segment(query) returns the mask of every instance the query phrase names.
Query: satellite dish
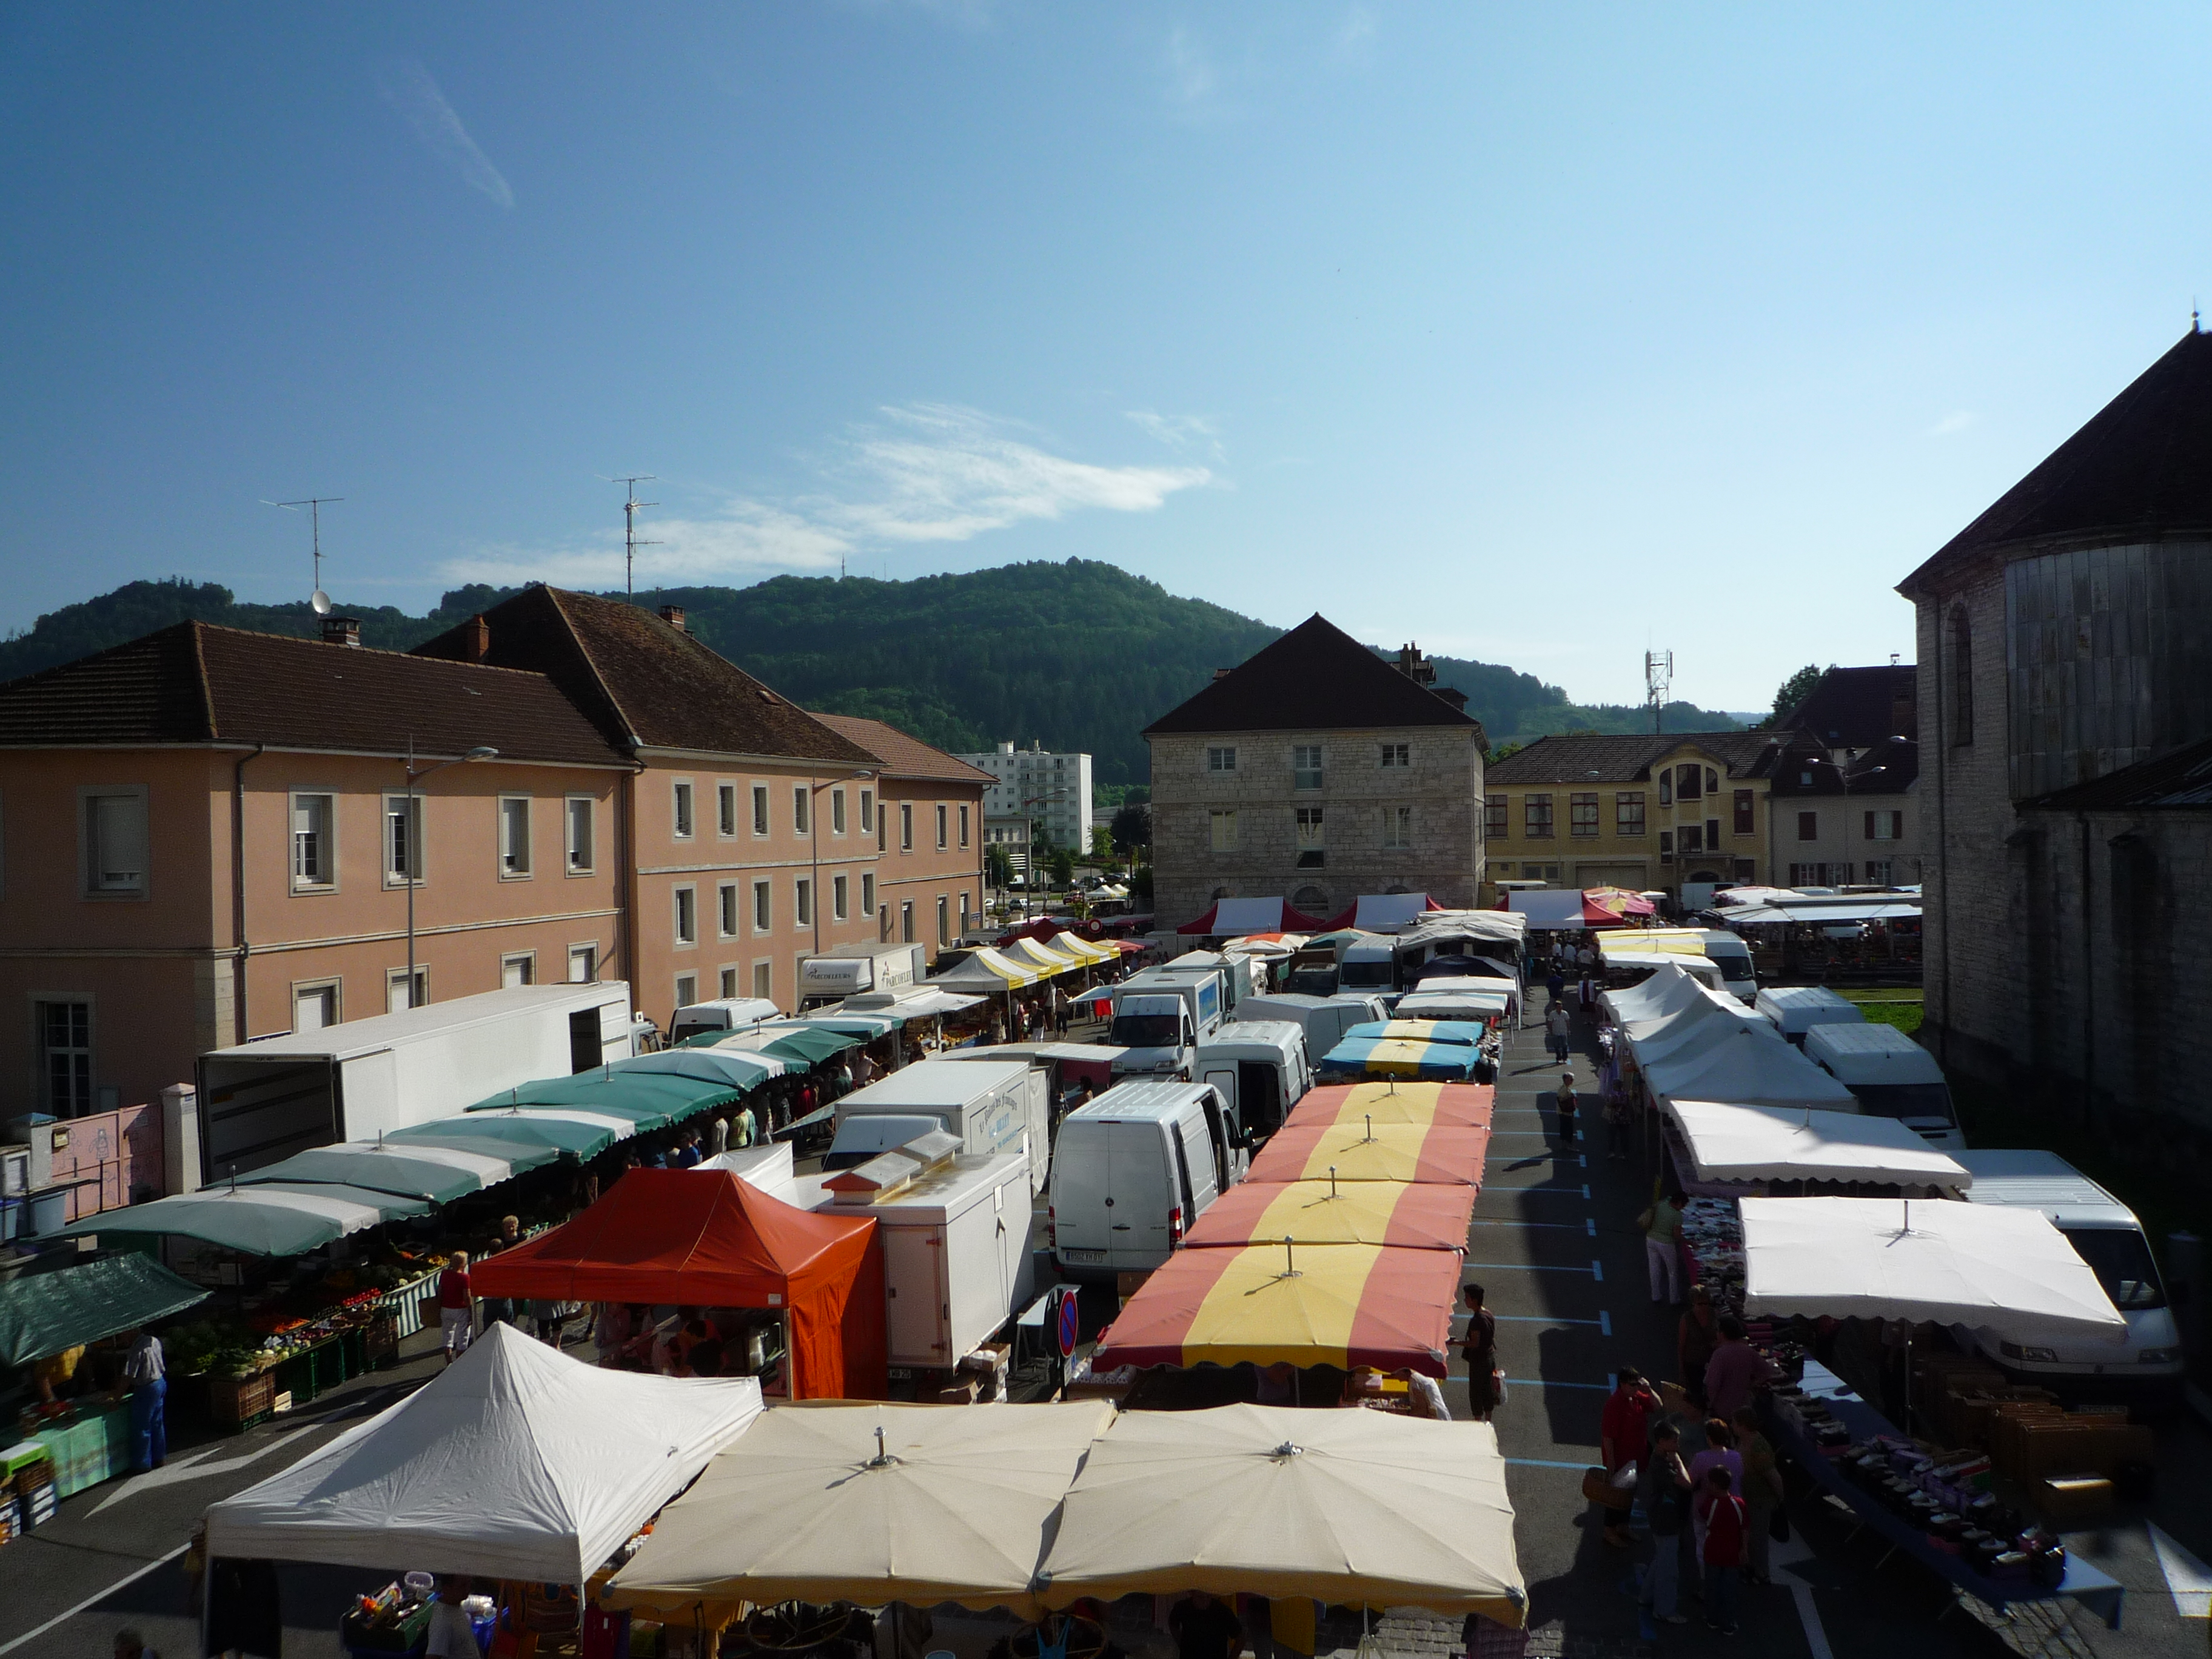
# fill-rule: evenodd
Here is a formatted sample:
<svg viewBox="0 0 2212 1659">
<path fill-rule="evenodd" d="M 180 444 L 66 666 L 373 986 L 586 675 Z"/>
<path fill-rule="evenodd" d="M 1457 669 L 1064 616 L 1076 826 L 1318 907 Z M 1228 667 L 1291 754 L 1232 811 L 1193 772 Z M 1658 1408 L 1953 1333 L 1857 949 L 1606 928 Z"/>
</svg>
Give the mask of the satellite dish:
<svg viewBox="0 0 2212 1659">
<path fill-rule="evenodd" d="M 312 594 L 309 603 L 313 612 L 319 616 L 328 616 L 333 609 L 332 602 L 327 593 L 318 587 Z"/>
</svg>

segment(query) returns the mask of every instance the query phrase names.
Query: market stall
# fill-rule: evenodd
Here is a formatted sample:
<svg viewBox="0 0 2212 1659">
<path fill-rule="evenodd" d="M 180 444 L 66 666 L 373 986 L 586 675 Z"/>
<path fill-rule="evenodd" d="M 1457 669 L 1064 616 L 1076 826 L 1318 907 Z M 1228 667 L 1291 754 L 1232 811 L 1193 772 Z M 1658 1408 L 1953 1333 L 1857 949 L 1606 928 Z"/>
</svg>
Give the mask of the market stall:
<svg viewBox="0 0 2212 1659">
<path fill-rule="evenodd" d="M 518 1172 L 551 1162 L 557 1154 L 547 1148 L 514 1147 L 496 1155 L 485 1151 L 380 1139 L 313 1148 L 236 1178 L 240 1187 L 276 1186 L 290 1188 L 294 1183 L 349 1186 L 364 1190 L 444 1203 L 507 1180 Z"/>
<path fill-rule="evenodd" d="M 1298 1245 L 1353 1243 L 1454 1251 L 1465 1248 L 1477 1189 L 1457 1184 L 1323 1180 L 1278 1182 L 1246 1182 L 1229 1189 L 1206 1210 L 1184 1241 L 1185 1249 L 1278 1243 L 1290 1237 Z"/>
<path fill-rule="evenodd" d="M 1126 1366 L 1267 1365 L 1410 1368 L 1442 1378 L 1453 1308 L 1458 1296 L 1459 1257 L 1450 1250 L 1344 1243 L 1299 1247 L 1278 1242 L 1249 1247 L 1179 1250 L 1148 1278 L 1099 1339 L 1090 1362 L 1095 1373 Z"/>
<path fill-rule="evenodd" d="M 784 1332 L 789 1376 L 779 1385 L 793 1399 L 882 1399 L 886 1387 L 883 1252 L 873 1218 L 819 1215 L 784 1204 L 732 1174 L 705 1177 L 696 1170 L 629 1170 L 598 1202 L 567 1224 L 472 1268 L 471 1281 L 478 1295 L 757 1310 L 773 1316 Z"/>
<path fill-rule="evenodd" d="M 1713 1194 L 1784 1183 L 1834 1183 L 1901 1188 L 1912 1196 L 1955 1195 L 1972 1185 L 1972 1174 L 1911 1128 L 1893 1118 L 1807 1109 L 1773 1108 L 1668 1098 L 1662 1110 L 1670 1132 L 1668 1140 L 1686 1190 Z"/>
<path fill-rule="evenodd" d="M 1372 1077 L 1395 1077 L 1465 1082 L 1487 1058 L 1481 1039 L 1482 1027 L 1456 1021 L 1391 1020 L 1364 1023 L 1348 1028 L 1338 1042 L 1316 1061 L 1316 1075 L 1333 1080 Z"/>
<path fill-rule="evenodd" d="M 270 1184 L 214 1187 L 88 1216 L 59 1230 L 59 1236 L 106 1235 L 125 1237 L 170 1236 L 198 1239 L 223 1249 L 259 1256 L 296 1256 L 396 1217 L 426 1214 L 431 1206 L 425 1201 L 346 1185 Z"/>
<path fill-rule="evenodd" d="M 773 1411 L 708 1465 L 696 1484 L 665 1511 L 638 1554 L 613 1578 L 608 1604 L 688 1620 L 694 1612 L 793 1601 L 1006 1607 L 1035 1617 L 1032 1583 L 1054 1518 L 1084 1459 L 1115 1415 L 1109 1402 L 1043 1405 L 986 1404 L 957 1410 L 923 1406 L 829 1403 Z"/>
<path fill-rule="evenodd" d="M 1476 1613 L 1512 1628 L 1523 1625 L 1528 1595 L 1514 1549 L 1514 1519 L 1495 1431 L 1490 1425 L 1409 1421 L 1365 1410 L 1315 1411 L 1238 1404 L 1186 1413 L 1124 1413 L 1091 1449 L 1067 1497 L 1038 1582 L 1046 1605 L 1065 1608 L 1080 1599 L 1204 1590 L 1225 1597 L 1243 1594 L 1380 1607 L 1413 1605 L 1445 1614 Z"/>
<path fill-rule="evenodd" d="M 1444 1123 L 1419 1124 L 1362 1121 L 1326 1123 L 1293 1122 L 1279 1130 L 1252 1163 L 1247 1179 L 1262 1182 L 1330 1178 L 1332 1172 L 1339 1180 L 1440 1182 L 1480 1187 L 1487 1153 L 1488 1130 Z"/>
<path fill-rule="evenodd" d="M 533 1080 L 508 1089 L 467 1108 L 472 1113 L 546 1107 L 588 1112 L 629 1120 L 637 1133 L 664 1127 L 738 1098 L 744 1090 L 724 1080 L 708 1080 L 663 1073 L 627 1071 L 611 1064 L 568 1076 Z"/>
<path fill-rule="evenodd" d="M 1692 1005 L 1698 989 L 1698 982 L 1681 968 L 1662 959 L 1660 966 L 1635 985 L 1601 991 L 1598 998 L 1601 1017 L 1622 1029 L 1635 1023 L 1660 1019 Z"/>
<path fill-rule="evenodd" d="M 1393 1011 L 1394 1019 L 1404 1021 L 1443 1021 L 1491 1023 L 1506 1019 L 1519 1020 L 1523 1003 L 1518 984 L 1501 977 L 1441 975 L 1420 979 L 1416 988 L 1402 996 Z"/>
<path fill-rule="evenodd" d="M 1674 1097 L 1746 1104 L 1808 1107 L 1850 1112 L 1856 1109 L 1856 1099 L 1847 1088 L 1787 1042 L 1769 1025 L 1765 1030 L 1746 1030 L 1671 1053 L 1665 1060 L 1642 1066 L 1644 1079 L 1656 1102 Z"/>
<path fill-rule="evenodd" d="M 510 1106 L 433 1121 L 387 1135 L 390 1144 L 543 1151 L 580 1160 L 592 1158 L 616 1142 L 633 1136 L 639 1129 L 631 1119 L 600 1112 L 550 1107 Z"/>
<path fill-rule="evenodd" d="M 1409 927 L 1426 914 L 1445 909 L 1425 893 L 1364 894 L 1335 916 L 1316 923 L 1310 932 L 1330 932 L 1350 929 L 1372 933 L 1395 933 Z"/>
<path fill-rule="evenodd" d="M 1000 994 L 1012 989 L 1024 988 L 1037 983 L 1042 976 L 1034 968 L 1022 965 L 991 946 L 974 948 L 964 959 L 952 968 L 933 975 L 927 982 L 932 988 L 988 996 Z"/>
<path fill-rule="evenodd" d="M 1486 1129 L 1491 1122 L 1495 1091 L 1492 1085 L 1390 1079 L 1349 1085 L 1323 1085 L 1309 1091 L 1291 1109 L 1285 1127 L 1316 1124 L 1365 1124 L 1442 1125 Z"/>
<path fill-rule="evenodd" d="M 1293 908 L 1284 897 L 1218 898 L 1203 915 L 1176 928 L 1177 934 L 1191 937 L 1223 937 L 1292 932 L 1311 934 L 1328 925 Z"/>
<path fill-rule="evenodd" d="M 666 1074 L 725 1086 L 747 1092 L 785 1073 L 783 1061 L 769 1055 L 718 1045 L 727 1032 L 708 1033 L 719 1041 L 714 1044 L 682 1045 L 620 1062 L 617 1069 L 625 1074 Z"/>
<path fill-rule="evenodd" d="M 1024 937 L 1006 948 L 1006 953 L 1011 959 L 1034 969 L 1043 975 L 1048 977 L 1079 969 L 1087 965 L 1080 957 L 1063 952 L 1033 938 Z"/>
</svg>

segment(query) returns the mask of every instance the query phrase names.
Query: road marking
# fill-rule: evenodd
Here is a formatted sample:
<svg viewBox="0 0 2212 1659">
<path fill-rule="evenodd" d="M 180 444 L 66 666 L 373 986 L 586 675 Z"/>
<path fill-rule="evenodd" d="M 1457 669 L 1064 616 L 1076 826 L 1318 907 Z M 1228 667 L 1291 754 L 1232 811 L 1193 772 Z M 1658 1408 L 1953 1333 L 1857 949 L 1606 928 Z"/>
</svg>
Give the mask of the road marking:
<svg viewBox="0 0 2212 1659">
<path fill-rule="evenodd" d="M 85 1514 L 84 1519 L 93 1518 L 115 1504 L 156 1488 L 242 1469 L 323 1424 L 311 1421 L 276 1437 L 260 1448 L 234 1455 L 209 1460 L 216 1447 L 183 1459 L 173 1459 L 162 1468 L 131 1477 Z"/>
<path fill-rule="evenodd" d="M 1795 1571 L 1787 1574 L 1796 1606 L 1812 1659 L 1834 1659 L 1815 1605 L 1812 1587 Z M 1810 1562 L 1817 1559 L 1799 1534 L 1793 1530 L 1791 1539 L 1774 1547 L 1769 1563 L 1775 1568 L 1787 1568 L 1799 1562 Z"/>
<path fill-rule="evenodd" d="M 1476 1225 L 1532 1229 L 1576 1230 L 1576 1224 L 1562 1223 L 1541 1223 L 1515 1220 L 1474 1218 L 1470 1224 Z M 1587 1221 L 1590 1236 L 1595 1236 L 1594 1221 Z"/>
<path fill-rule="evenodd" d="M 1581 1473 L 1596 1466 L 1588 1464 L 1537 1459 L 1508 1457 L 1502 1460 L 1506 1465 L 1568 1470 Z M 1819 1659 L 1830 1659 L 1829 1656 L 1823 1654 Z"/>
<path fill-rule="evenodd" d="M 1519 1185 L 1488 1184 L 1482 1188 L 1480 1196 L 1488 1196 L 1502 1194 L 1553 1194 L 1577 1195 L 1586 1200 L 1591 1198 L 1589 1184 L 1581 1185 L 1540 1182 Z"/>
<path fill-rule="evenodd" d="M 1607 1392 L 1612 1390 L 1612 1384 L 1565 1382 L 1541 1379 L 1519 1379 L 1508 1377 L 1507 1382 L 1510 1386 L 1567 1389 Z"/>
<path fill-rule="evenodd" d="M 1609 1325 L 1603 1316 L 1595 1320 L 1557 1316 L 1510 1316 L 1496 1313 L 1492 1317 L 1499 1322 L 1527 1322 L 1549 1326 L 1597 1326 L 1604 1334 L 1610 1334 Z"/>
<path fill-rule="evenodd" d="M 2212 1619 L 2212 1571 L 2154 1523 L 2147 1523 L 2153 1549 L 2179 1617 L 2185 1619 Z"/>
<path fill-rule="evenodd" d="M 1612 1334 L 1608 1312 L 1601 1310 L 1598 1322 L 1602 1334 L 1610 1338 Z"/>
<path fill-rule="evenodd" d="M 1590 1271 L 1595 1281 L 1603 1282 L 1603 1274 L 1601 1260 L 1594 1259 Z"/>
<path fill-rule="evenodd" d="M 179 1545 L 176 1548 L 117 1581 L 25 1634 L 0 1645 L 0 1655 L 3 1655 L 35 1639 L 183 1555 L 190 1545 Z"/>
</svg>

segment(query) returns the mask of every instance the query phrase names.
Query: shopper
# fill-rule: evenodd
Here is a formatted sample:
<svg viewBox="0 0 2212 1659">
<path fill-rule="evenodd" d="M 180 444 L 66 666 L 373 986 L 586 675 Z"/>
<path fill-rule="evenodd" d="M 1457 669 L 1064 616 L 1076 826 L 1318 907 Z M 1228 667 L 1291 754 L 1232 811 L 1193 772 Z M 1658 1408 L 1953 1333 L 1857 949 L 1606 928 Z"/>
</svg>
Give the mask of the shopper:
<svg viewBox="0 0 2212 1659">
<path fill-rule="evenodd" d="M 473 1335 L 475 1310 L 469 1274 L 470 1258 L 466 1251 L 455 1251 L 438 1279 L 437 1291 L 443 1361 L 447 1364 L 468 1349 Z"/>
<path fill-rule="evenodd" d="M 142 1473 L 161 1468 L 166 1461 L 166 1370 L 163 1345 L 150 1331 L 137 1330 L 123 1366 L 121 1382 L 129 1390 L 134 1471 Z"/>
<path fill-rule="evenodd" d="M 731 1126 L 729 1116 L 724 1114 L 716 1114 L 712 1120 L 710 1142 L 711 1156 L 719 1157 L 728 1152 L 730 1141 Z"/>
<path fill-rule="evenodd" d="M 1711 1627 L 1725 1635 L 1736 1634 L 1735 1604 L 1738 1577 L 1747 1544 L 1747 1510 L 1742 1499 L 1731 1490 L 1733 1480 L 1728 1469 L 1716 1467 L 1708 1473 L 1697 1498 L 1703 1525 L 1703 1541 L 1699 1557 L 1705 1569 L 1707 1618 Z"/>
<path fill-rule="evenodd" d="M 1604 1403 L 1601 1420 L 1601 1462 L 1609 1478 L 1625 1468 L 1641 1468 L 1647 1455 L 1649 1425 L 1661 1411 L 1660 1402 L 1637 1367 L 1623 1365 L 1617 1373 L 1615 1389 Z M 1604 1539 L 1611 1546 L 1625 1548 L 1629 1546 L 1626 1512 L 1607 1510 L 1605 1516 Z"/>
<path fill-rule="evenodd" d="M 1563 1146 L 1575 1144 L 1578 1139 L 1578 1098 L 1574 1089 L 1574 1073 L 1564 1073 L 1554 1097 L 1554 1104 L 1558 1117 L 1559 1139 Z"/>
<path fill-rule="evenodd" d="M 1638 1498 L 1649 1522 L 1654 1545 L 1653 1555 L 1638 1595 L 1644 1611 L 1657 1622 L 1679 1625 L 1687 1621 L 1678 1610 L 1680 1566 L 1686 1510 L 1693 1484 L 1681 1460 L 1680 1431 L 1671 1420 L 1662 1417 L 1650 1427 L 1650 1449 L 1638 1486 Z"/>
<path fill-rule="evenodd" d="M 1706 1419 L 1703 1427 L 1706 1444 L 1690 1459 L 1689 1471 L 1692 1483 L 1701 1490 L 1712 1470 L 1722 1468 L 1729 1474 L 1732 1490 L 1741 1490 L 1743 1468 L 1741 1454 L 1735 1446 L 1733 1431 L 1726 1421 L 1717 1417 Z M 1705 1538 L 1703 1510 L 1694 1517 L 1695 1540 L 1699 1558 L 1702 1561 Z"/>
<path fill-rule="evenodd" d="M 1775 1449 L 1761 1431 L 1757 1413 L 1748 1406 L 1736 1412 L 1734 1422 L 1742 1469 L 1741 1496 L 1747 1512 L 1747 1581 L 1754 1585 L 1770 1583 L 1772 1520 L 1786 1495 Z"/>
<path fill-rule="evenodd" d="M 1470 1414 L 1474 1421 L 1488 1422 L 1498 1404 L 1499 1374 L 1495 1346 L 1495 1317 L 1484 1307 L 1485 1287 L 1471 1282 L 1462 1288 L 1468 1311 L 1468 1323 L 1460 1352 L 1467 1365 Z"/>
<path fill-rule="evenodd" d="M 1565 1004 L 1554 998 L 1546 1016 L 1546 1026 L 1547 1049 L 1552 1058 L 1560 1063 L 1565 1063 L 1571 1056 L 1571 1018 Z"/>
<path fill-rule="evenodd" d="M 472 1622 L 461 1605 L 470 1590 L 466 1581 L 448 1574 L 439 1580 L 436 1601 L 432 1607 L 422 1650 L 425 1659 L 476 1659 L 479 1653 Z"/>
<path fill-rule="evenodd" d="M 614 1370 L 623 1350 L 636 1334 L 632 1309 L 627 1304 L 610 1301 L 599 1305 L 592 1329 L 592 1342 L 599 1367 Z"/>
<path fill-rule="evenodd" d="M 1643 1229 L 1651 1300 L 1656 1305 L 1663 1300 L 1672 1305 L 1681 1301 L 1681 1267 L 1679 1243 L 1682 1217 L 1680 1193 L 1665 1188 L 1639 1218 Z"/>
<path fill-rule="evenodd" d="M 1237 1659 L 1243 1634 L 1242 1624 L 1232 1608 L 1205 1591 L 1194 1591 L 1169 1611 L 1168 1627 L 1177 1645 L 1178 1659 Z"/>
<path fill-rule="evenodd" d="M 1743 1322 L 1731 1315 L 1720 1319 L 1718 1328 L 1721 1340 L 1707 1364 L 1705 1377 L 1706 1407 L 1714 1417 L 1729 1420 L 1751 1402 L 1754 1392 L 1771 1379 L 1772 1368 L 1748 1343 Z"/>
<path fill-rule="evenodd" d="M 1678 1323 L 1677 1350 L 1679 1370 L 1684 1394 L 1690 1402 L 1703 1410 L 1707 1405 L 1706 1378 L 1709 1362 L 1718 1344 L 1718 1328 L 1710 1291 L 1704 1285 L 1692 1286 L 1689 1304 Z"/>
</svg>

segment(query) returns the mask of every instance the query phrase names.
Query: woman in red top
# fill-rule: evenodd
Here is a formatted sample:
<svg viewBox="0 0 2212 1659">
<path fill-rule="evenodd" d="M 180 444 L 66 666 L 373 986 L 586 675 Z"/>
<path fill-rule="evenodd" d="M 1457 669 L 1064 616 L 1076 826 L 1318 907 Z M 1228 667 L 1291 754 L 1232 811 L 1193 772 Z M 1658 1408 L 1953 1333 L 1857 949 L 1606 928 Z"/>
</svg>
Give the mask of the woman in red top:
<svg viewBox="0 0 2212 1659">
<path fill-rule="evenodd" d="M 473 1333 L 474 1304 L 469 1274 L 470 1258 L 466 1251 L 455 1251 L 438 1280 L 437 1297 L 444 1361 L 448 1364 L 470 1346 Z"/>
<path fill-rule="evenodd" d="M 1706 1583 L 1705 1600 L 1709 1624 L 1723 1634 L 1736 1633 L 1735 1605 L 1737 1580 L 1747 1545 L 1747 1509 L 1743 1499 L 1732 1492 L 1733 1479 L 1727 1467 L 1711 1468 L 1697 1498 L 1698 1517 L 1704 1524 L 1703 1562 Z"/>
</svg>

